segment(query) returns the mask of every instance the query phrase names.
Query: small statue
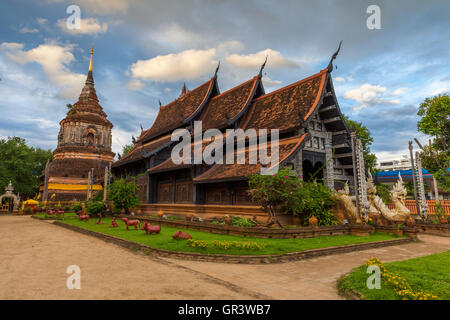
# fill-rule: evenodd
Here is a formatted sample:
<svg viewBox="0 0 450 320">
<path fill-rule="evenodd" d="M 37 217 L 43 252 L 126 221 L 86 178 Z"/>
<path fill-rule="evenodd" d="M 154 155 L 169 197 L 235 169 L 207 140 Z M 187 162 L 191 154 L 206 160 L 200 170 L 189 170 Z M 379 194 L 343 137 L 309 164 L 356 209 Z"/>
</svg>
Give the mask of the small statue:
<svg viewBox="0 0 450 320">
<path fill-rule="evenodd" d="M 115 227 L 119 227 L 119 226 L 116 221 L 116 217 L 113 217 L 112 219 L 112 223 L 110 227 L 115 228 Z"/>
<path fill-rule="evenodd" d="M 150 223 L 144 222 L 144 226 L 143 228 L 149 236 L 150 235 L 153 233 L 155 233 L 159 234 L 161 230 L 161 226 L 159 225 L 151 225 Z"/>
<path fill-rule="evenodd" d="M 136 231 L 139 226 L 140 228 L 140 221 L 138 220 L 130 220 L 127 218 L 123 218 L 121 219 L 126 225 L 126 229 L 129 230 L 129 226 L 134 226 L 135 228 Z"/>
<path fill-rule="evenodd" d="M 183 232 L 179 230 L 174 234 L 172 236 L 173 239 L 183 240 L 192 239 L 191 235 L 187 233 Z"/>
<path fill-rule="evenodd" d="M 79 220 L 84 220 L 86 222 L 89 220 L 90 216 L 91 215 L 85 215 L 81 214 L 80 216 L 79 214 Z"/>
</svg>

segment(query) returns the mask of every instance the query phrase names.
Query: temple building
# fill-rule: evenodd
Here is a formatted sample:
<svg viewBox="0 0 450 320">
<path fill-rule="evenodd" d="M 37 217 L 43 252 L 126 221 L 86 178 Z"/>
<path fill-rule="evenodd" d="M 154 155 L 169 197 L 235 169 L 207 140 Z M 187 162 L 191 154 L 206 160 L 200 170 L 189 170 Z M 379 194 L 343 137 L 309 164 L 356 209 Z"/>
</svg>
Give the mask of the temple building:
<svg viewBox="0 0 450 320">
<path fill-rule="evenodd" d="M 89 69 L 87 78 L 78 100 L 68 112 L 66 117 L 60 121 L 60 130 L 58 136 L 58 144 L 53 153 L 53 161 L 47 164 L 41 186 L 42 200 L 62 201 L 79 200 L 86 200 L 88 187 L 88 177 L 95 183 L 91 183 L 93 192 L 103 189 L 100 184 L 95 184 L 96 180 L 101 181 L 106 167 L 112 163 L 115 155 L 111 150 L 111 130 L 113 126 L 100 104 L 94 87 L 93 68 L 93 48 L 91 48 L 91 55 Z"/>
<path fill-rule="evenodd" d="M 171 141 L 172 132 L 176 129 L 185 128 L 194 133 L 195 121 L 202 121 L 202 131 L 215 128 L 225 135 L 227 129 L 268 129 L 279 129 L 279 166 L 295 170 L 299 176 L 306 180 L 315 178 L 331 187 L 336 187 L 347 180 L 350 184 L 353 178 L 352 153 L 350 142 L 350 133 L 343 119 L 333 87 L 331 73 L 333 69 L 333 61 L 338 54 L 338 50 L 330 61 L 328 67 L 315 74 L 270 93 L 266 93 L 262 81 L 262 72 L 265 62 L 256 76 L 222 93 L 219 90 L 217 70 L 212 78 L 194 89 L 188 91 L 184 85 L 181 96 L 164 106 L 160 106 L 159 112 L 152 126 L 146 130 L 142 130 L 131 151 L 113 164 L 112 169 L 114 176 L 121 177 L 135 178 L 139 187 L 141 201 L 147 204 L 144 211 L 150 213 L 161 209 L 169 213 L 203 213 L 207 211 L 246 214 L 254 214 L 254 205 L 247 196 L 247 182 L 249 174 L 258 173 L 264 165 L 258 160 L 258 164 L 251 164 L 247 161 L 243 164 L 208 164 L 204 162 L 196 164 L 177 164 L 172 161 L 171 152 L 177 141 Z M 210 140 L 201 142 L 203 150 Z"/>
</svg>

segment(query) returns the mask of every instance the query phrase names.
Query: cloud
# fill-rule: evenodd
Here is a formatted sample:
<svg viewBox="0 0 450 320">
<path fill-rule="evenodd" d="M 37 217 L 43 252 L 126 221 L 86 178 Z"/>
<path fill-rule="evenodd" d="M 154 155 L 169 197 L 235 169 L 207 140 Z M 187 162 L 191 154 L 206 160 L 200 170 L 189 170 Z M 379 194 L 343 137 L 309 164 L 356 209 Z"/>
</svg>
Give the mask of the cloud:
<svg viewBox="0 0 450 320">
<path fill-rule="evenodd" d="M 49 19 L 43 18 L 37 18 L 36 20 L 39 25 L 43 26 L 47 24 L 48 20 Z"/>
<path fill-rule="evenodd" d="M 130 81 L 126 84 L 126 87 L 131 90 L 136 91 L 142 89 L 145 85 L 142 81 L 135 79 Z"/>
<path fill-rule="evenodd" d="M 396 89 L 393 93 L 393 95 L 401 95 L 408 89 L 406 88 L 400 88 Z"/>
<path fill-rule="evenodd" d="M 67 99 L 73 99 L 81 92 L 81 88 L 85 79 L 85 75 L 73 73 L 68 69 L 68 65 L 75 59 L 71 51 L 73 50 L 73 45 L 62 46 L 55 44 L 42 44 L 35 48 L 26 51 L 23 44 L 19 43 L 11 43 L 5 42 L 0 45 L 0 50 L 4 52 L 6 57 L 11 60 L 23 65 L 34 62 L 41 65 L 47 77 L 52 84 L 60 88 L 59 97 Z"/>
<path fill-rule="evenodd" d="M 337 77 L 333 79 L 337 82 L 345 82 L 346 81 L 345 78 L 341 77 Z"/>
<path fill-rule="evenodd" d="M 190 48 L 198 46 L 204 43 L 204 38 L 200 35 L 190 31 L 181 27 L 177 23 L 172 23 L 169 25 L 163 27 L 152 33 L 151 38 L 155 41 L 161 44 L 166 45 L 180 47 L 190 47 Z"/>
<path fill-rule="evenodd" d="M 101 33 L 105 33 L 107 31 L 108 27 L 106 23 L 101 24 L 97 19 L 93 18 L 80 19 L 80 29 L 69 29 L 67 26 L 67 19 L 62 19 L 58 20 L 57 25 L 62 31 L 66 33 L 75 35 L 76 34 L 85 34 L 96 35 Z"/>
<path fill-rule="evenodd" d="M 365 83 L 358 88 L 345 92 L 344 98 L 354 100 L 361 104 L 353 108 L 354 111 L 364 109 L 372 105 L 379 104 L 399 104 L 400 102 L 399 100 L 382 98 L 380 95 L 386 92 L 387 89 L 384 87 L 368 84 L 370 83 Z"/>
<path fill-rule="evenodd" d="M 27 27 L 24 27 L 20 29 L 19 32 L 22 33 L 35 33 L 39 32 L 39 30 L 35 28 L 33 29 L 31 29 Z"/>
<path fill-rule="evenodd" d="M 263 85 L 269 87 L 278 86 L 282 84 L 282 81 L 277 80 L 273 80 L 266 76 L 262 77 Z"/>
<path fill-rule="evenodd" d="M 216 49 L 213 48 L 205 50 L 186 50 L 176 54 L 161 55 L 151 59 L 145 60 L 139 60 L 130 67 L 131 75 L 134 79 L 150 80 L 164 82 L 173 82 L 181 80 L 188 80 L 195 79 L 213 70 L 217 66 L 217 62 L 214 58 L 216 54 Z"/>
<path fill-rule="evenodd" d="M 269 48 L 258 52 L 254 54 L 242 55 L 237 54 L 233 54 L 225 58 L 225 61 L 237 67 L 247 69 L 255 68 L 261 66 L 267 56 L 268 57 L 267 66 L 274 68 L 280 68 L 284 67 L 289 68 L 295 68 L 299 67 L 299 64 L 282 56 L 279 51 L 273 50 Z"/>
</svg>

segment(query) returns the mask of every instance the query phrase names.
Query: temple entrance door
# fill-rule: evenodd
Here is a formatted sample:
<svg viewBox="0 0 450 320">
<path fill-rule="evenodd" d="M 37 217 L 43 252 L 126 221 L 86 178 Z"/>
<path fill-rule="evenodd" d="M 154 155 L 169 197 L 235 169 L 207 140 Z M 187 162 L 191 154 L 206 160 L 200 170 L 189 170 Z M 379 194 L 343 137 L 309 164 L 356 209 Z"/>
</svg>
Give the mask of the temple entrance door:
<svg viewBox="0 0 450 320">
<path fill-rule="evenodd" d="M 313 168 L 314 176 L 314 177 L 317 181 L 318 182 L 322 183 L 323 181 L 323 174 L 324 164 L 321 162 L 316 162 L 316 163 Z"/>
<path fill-rule="evenodd" d="M 314 168 L 312 164 L 309 160 L 304 160 L 302 164 L 303 170 L 303 180 L 306 181 L 310 181 L 311 177 L 314 173 Z"/>
<path fill-rule="evenodd" d="M 323 167 L 324 167 L 323 163 L 319 161 L 315 163 L 314 167 L 311 162 L 308 160 L 304 160 L 303 163 L 303 180 L 306 181 L 311 181 L 315 179 L 319 182 L 323 182 Z"/>
</svg>

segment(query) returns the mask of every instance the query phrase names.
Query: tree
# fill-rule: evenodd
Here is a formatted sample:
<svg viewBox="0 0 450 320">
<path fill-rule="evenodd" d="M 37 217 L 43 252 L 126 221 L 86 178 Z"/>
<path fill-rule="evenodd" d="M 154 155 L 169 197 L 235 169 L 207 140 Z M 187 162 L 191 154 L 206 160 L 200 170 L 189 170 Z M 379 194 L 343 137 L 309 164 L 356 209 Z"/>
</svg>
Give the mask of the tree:
<svg viewBox="0 0 450 320">
<path fill-rule="evenodd" d="M 269 216 L 268 225 L 276 224 L 281 227 L 277 215 L 277 210 L 282 208 L 286 213 L 299 216 L 304 222 L 313 215 L 318 219 L 319 225 L 330 225 L 335 224 L 335 220 L 334 216 L 330 210 L 332 205 L 332 194 L 331 190 L 322 184 L 315 181 L 307 182 L 301 180 L 288 169 L 282 169 L 273 175 L 268 175 L 254 174 L 249 177 L 249 195 L 252 200 L 262 206 Z"/>
<path fill-rule="evenodd" d="M 42 173 L 48 160 L 52 160 L 52 154 L 51 150 L 44 150 L 39 148 L 35 148 L 27 146 L 25 140 L 19 137 L 7 137 L 9 138 L 0 140 L 0 190 L 4 190 L 10 179 L 15 189 L 14 193 L 19 193 L 22 198 L 32 198 L 38 193 L 40 184 L 39 177 Z"/>
<path fill-rule="evenodd" d="M 127 144 L 129 145 L 124 145 L 122 151 L 122 156 L 124 156 L 131 151 L 134 145 L 132 144 Z"/>
<path fill-rule="evenodd" d="M 421 154 L 422 166 L 431 172 L 442 188 L 446 191 L 450 191 L 450 173 L 447 169 L 450 165 L 450 151 L 448 148 L 450 141 L 450 97 L 447 95 L 439 95 L 432 98 L 426 98 L 420 106 L 417 114 L 421 117 L 417 123 L 417 127 L 419 131 L 431 136 L 434 138 L 433 142 L 423 148 Z"/>
<path fill-rule="evenodd" d="M 134 181 L 127 181 L 124 179 L 116 179 L 110 186 L 108 191 L 110 198 L 113 202 L 115 208 L 119 210 L 124 209 L 129 214 L 129 209 L 135 207 L 139 205 L 139 199 L 136 194 L 137 187 Z"/>
<path fill-rule="evenodd" d="M 355 121 L 351 120 L 344 115 L 342 115 L 350 131 L 354 131 L 356 135 L 360 140 L 362 144 L 366 170 L 370 170 L 371 172 L 375 172 L 376 162 L 376 158 L 375 154 L 371 153 L 370 147 L 374 140 L 370 133 L 369 129 L 360 122 Z"/>
</svg>

